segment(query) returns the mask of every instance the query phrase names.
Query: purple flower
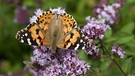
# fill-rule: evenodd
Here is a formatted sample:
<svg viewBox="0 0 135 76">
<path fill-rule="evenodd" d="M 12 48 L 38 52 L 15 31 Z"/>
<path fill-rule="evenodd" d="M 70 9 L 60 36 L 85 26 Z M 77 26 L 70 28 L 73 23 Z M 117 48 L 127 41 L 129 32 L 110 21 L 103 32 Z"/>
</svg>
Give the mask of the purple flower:
<svg viewBox="0 0 135 76">
<path fill-rule="evenodd" d="M 97 4 L 94 8 L 94 15 L 99 18 L 106 18 L 106 20 L 109 24 L 113 24 L 118 22 L 119 20 L 119 9 L 121 6 L 122 5 L 118 3 L 114 3 L 111 5 L 106 4 L 108 3 L 99 2 L 99 4 Z"/>
<path fill-rule="evenodd" d="M 69 76 L 67 75 L 74 76 L 82 76 L 86 73 L 90 66 L 84 61 L 79 60 L 78 56 L 77 55 L 75 50 L 66 50 L 58 49 L 54 51 L 51 51 L 48 47 L 40 46 L 42 47 L 34 46 L 33 45 L 34 50 L 33 52 L 33 56 L 31 58 L 31 62 L 37 62 L 37 63 L 39 67 L 31 68 L 30 69 L 32 73 L 36 76 Z"/>
<path fill-rule="evenodd" d="M 8 3 L 16 3 L 17 4 L 21 2 L 21 0 L 7 0 Z"/>
<path fill-rule="evenodd" d="M 97 47 L 96 43 L 94 43 L 95 38 L 96 39 L 99 39 L 100 40 L 104 38 L 104 34 L 108 28 L 109 30 L 110 28 L 110 26 L 105 24 L 105 20 L 103 19 L 97 20 L 94 18 L 90 18 L 90 16 L 86 17 L 87 24 L 83 27 L 82 31 L 85 36 L 88 37 L 89 41 L 90 39 L 90 44 L 88 48 L 84 50 L 86 51 L 85 52 L 89 54 L 91 56 L 92 56 L 93 59 L 96 59 L 100 57 L 100 50 L 98 46 Z"/>
<path fill-rule="evenodd" d="M 19 24 L 23 25 L 28 23 L 29 21 L 29 13 L 26 7 L 17 7 L 15 11 L 16 14 L 15 19 Z"/>
<path fill-rule="evenodd" d="M 105 20 L 104 19 L 98 20 L 94 19 L 96 18 L 91 18 L 91 20 L 89 15 L 87 18 L 86 16 L 87 23 L 82 30 L 85 36 L 86 36 L 90 39 L 103 39 L 105 31 L 108 29 L 110 29 L 110 27 L 109 26 L 105 24 Z"/>
<path fill-rule="evenodd" d="M 98 15 L 97 10 L 97 8 L 99 8 L 103 9 L 103 5 L 107 5 L 109 1 L 107 0 L 99 0 L 101 1 L 97 4 L 95 4 L 93 12 L 96 17 Z"/>
<path fill-rule="evenodd" d="M 37 9 L 34 13 L 35 15 L 31 18 L 30 19 L 30 23 L 36 23 L 37 17 L 41 15 L 43 14 L 41 13 L 45 12 L 40 9 Z"/>
<path fill-rule="evenodd" d="M 66 9 L 61 9 L 61 7 L 59 7 L 55 9 L 50 8 L 50 11 L 55 12 L 57 14 L 61 14 L 66 13 L 65 10 Z"/>
<path fill-rule="evenodd" d="M 40 5 L 44 2 L 41 0 L 36 0 L 36 3 L 37 1 Z"/>
<path fill-rule="evenodd" d="M 90 43 L 90 44 L 88 48 L 84 50 L 84 51 L 92 57 L 92 59 L 98 59 L 99 58 L 101 54 L 100 55 L 100 50 L 98 46 L 96 46 L 96 45 L 91 38 Z"/>
<path fill-rule="evenodd" d="M 112 46 L 112 50 L 111 51 L 115 54 L 120 56 L 120 58 L 124 58 L 125 51 L 123 51 L 123 49 L 119 46 Z"/>
</svg>

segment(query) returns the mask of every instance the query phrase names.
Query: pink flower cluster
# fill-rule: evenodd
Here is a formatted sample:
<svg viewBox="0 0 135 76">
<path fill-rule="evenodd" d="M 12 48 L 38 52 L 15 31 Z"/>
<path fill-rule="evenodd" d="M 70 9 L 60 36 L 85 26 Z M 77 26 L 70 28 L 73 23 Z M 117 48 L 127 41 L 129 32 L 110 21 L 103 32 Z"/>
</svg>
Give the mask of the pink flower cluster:
<svg viewBox="0 0 135 76">
<path fill-rule="evenodd" d="M 120 18 L 119 12 L 119 8 L 124 4 L 125 0 L 121 1 L 123 0 L 116 0 L 116 3 L 111 4 L 113 5 L 108 5 L 108 0 L 100 0 L 100 1 L 96 6 L 95 4 L 94 11 L 94 15 L 98 18 L 105 18 L 106 20 L 109 24 L 113 24 L 119 22 L 119 16 Z"/>
<path fill-rule="evenodd" d="M 19 24 L 23 25 L 28 23 L 29 21 L 29 12 L 26 7 L 17 7 L 15 11 L 16 15 L 15 18 L 15 22 L 16 20 Z"/>
<path fill-rule="evenodd" d="M 111 51 L 115 54 L 120 56 L 120 58 L 124 58 L 125 51 L 123 51 L 123 49 L 119 46 L 112 46 L 112 50 Z"/>
<path fill-rule="evenodd" d="M 109 30 L 110 28 L 110 26 L 106 24 L 105 25 L 105 20 L 104 19 L 98 20 L 94 19 L 96 18 L 91 18 L 91 20 L 89 15 L 88 17 L 86 17 L 87 24 L 86 24 L 82 30 L 85 36 L 86 36 L 90 39 L 103 39 L 104 35 L 104 34 L 108 28 Z"/>
<path fill-rule="evenodd" d="M 69 76 L 67 75 L 74 76 L 82 76 L 86 73 L 90 66 L 84 61 L 79 60 L 78 56 L 77 55 L 75 50 L 61 50 L 63 49 L 56 50 L 52 52 L 49 48 L 43 46 L 39 47 L 37 46 L 33 46 L 34 50 L 33 52 L 33 56 L 31 58 L 31 62 L 37 62 L 40 67 L 36 68 L 30 68 L 32 73 L 36 76 Z"/>
</svg>

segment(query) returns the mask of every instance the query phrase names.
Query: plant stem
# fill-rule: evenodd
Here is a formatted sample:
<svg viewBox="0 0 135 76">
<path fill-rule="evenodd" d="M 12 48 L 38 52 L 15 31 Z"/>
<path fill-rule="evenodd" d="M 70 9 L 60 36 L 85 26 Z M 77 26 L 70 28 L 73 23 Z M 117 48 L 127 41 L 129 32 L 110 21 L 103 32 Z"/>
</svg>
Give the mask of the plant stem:
<svg viewBox="0 0 135 76">
<path fill-rule="evenodd" d="M 111 56 L 111 55 L 104 45 L 103 44 L 101 40 L 100 39 L 101 47 L 104 47 L 101 49 L 105 50 L 109 57 L 114 63 L 115 65 L 116 63 L 116 65 L 122 73 L 124 76 L 128 76 L 126 74 L 122 69 L 115 59 L 112 57 Z"/>
</svg>

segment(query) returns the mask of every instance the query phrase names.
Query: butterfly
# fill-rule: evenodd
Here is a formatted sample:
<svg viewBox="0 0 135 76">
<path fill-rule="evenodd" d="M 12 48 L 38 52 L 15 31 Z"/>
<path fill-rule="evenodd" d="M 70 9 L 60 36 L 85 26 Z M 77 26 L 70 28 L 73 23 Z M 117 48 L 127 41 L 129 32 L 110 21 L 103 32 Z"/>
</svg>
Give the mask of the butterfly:
<svg viewBox="0 0 135 76">
<path fill-rule="evenodd" d="M 52 51 L 53 50 L 57 48 L 66 49 L 72 49 L 76 50 L 81 49 L 85 49 L 89 46 L 89 42 L 88 38 L 84 36 L 80 28 L 78 26 L 77 28 L 77 23 L 75 19 L 70 15 L 66 13 L 61 13 L 59 14 L 53 11 L 46 11 L 48 12 L 43 12 L 42 14 L 37 17 L 36 22 L 31 23 L 25 28 L 17 32 L 16 38 L 20 41 L 20 42 L 25 43 L 29 45 L 43 46 L 47 46 L 51 47 Z"/>
</svg>

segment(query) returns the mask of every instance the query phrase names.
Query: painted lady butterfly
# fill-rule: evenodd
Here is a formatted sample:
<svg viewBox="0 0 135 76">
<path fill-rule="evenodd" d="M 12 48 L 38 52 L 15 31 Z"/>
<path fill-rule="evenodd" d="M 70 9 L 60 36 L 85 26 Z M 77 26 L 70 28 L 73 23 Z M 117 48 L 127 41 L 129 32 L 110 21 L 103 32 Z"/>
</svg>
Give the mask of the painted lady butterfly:
<svg viewBox="0 0 135 76">
<path fill-rule="evenodd" d="M 28 25 L 28 26 L 17 33 L 16 37 L 20 42 L 29 44 L 29 45 L 46 46 L 50 46 L 52 49 L 53 50 L 57 48 L 66 49 L 73 49 L 75 50 L 80 49 L 84 49 L 88 47 L 89 45 L 89 40 L 83 35 L 81 31 L 77 26 L 77 24 L 74 18 L 70 15 L 66 13 L 61 13 L 59 14 L 53 11 L 47 11 L 49 12 L 44 12 L 40 15 L 37 17 L 36 21 Z"/>
</svg>

